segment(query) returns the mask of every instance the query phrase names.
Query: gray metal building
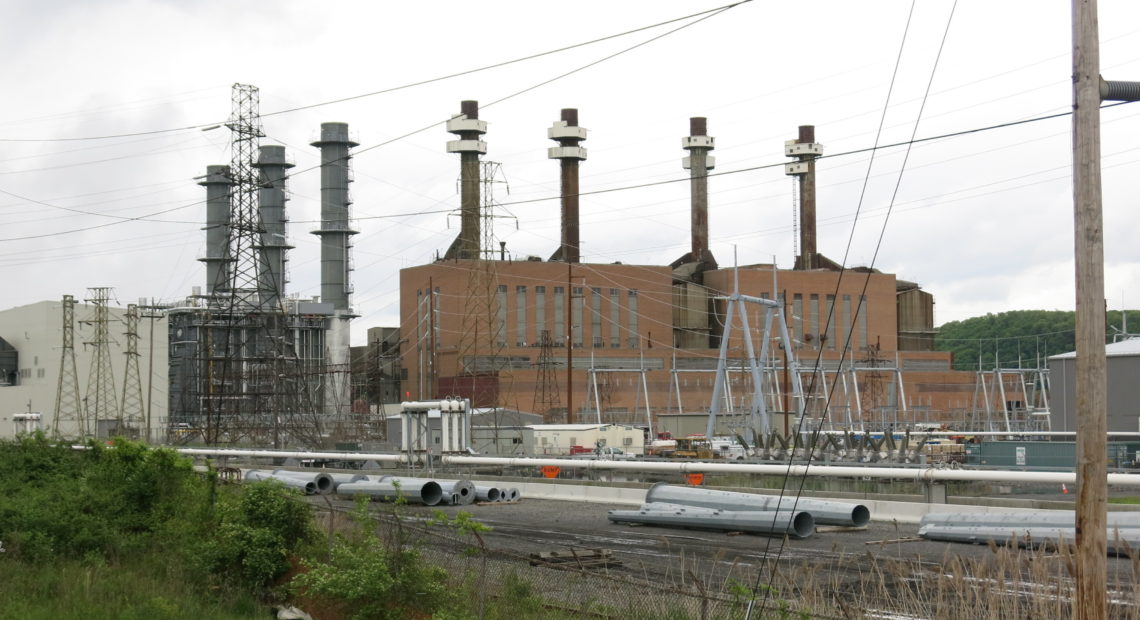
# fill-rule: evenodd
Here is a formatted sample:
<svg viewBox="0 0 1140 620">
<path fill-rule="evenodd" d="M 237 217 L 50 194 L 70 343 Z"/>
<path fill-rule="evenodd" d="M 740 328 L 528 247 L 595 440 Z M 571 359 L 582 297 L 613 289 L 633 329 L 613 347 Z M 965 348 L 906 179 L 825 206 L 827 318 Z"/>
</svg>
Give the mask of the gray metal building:
<svg viewBox="0 0 1140 620">
<path fill-rule="evenodd" d="M 1107 430 L 1111 432 L 1140 432 L 1140 339 L 1130 339 L 1106 345 L 1107 363 Z M 1049 357 L 1049 364 L 1051 391 L 1052 431 L 1076 431 L 1075 380 L 1075 369 L 1076 355 L 1075 351 Z"/>
</svg>

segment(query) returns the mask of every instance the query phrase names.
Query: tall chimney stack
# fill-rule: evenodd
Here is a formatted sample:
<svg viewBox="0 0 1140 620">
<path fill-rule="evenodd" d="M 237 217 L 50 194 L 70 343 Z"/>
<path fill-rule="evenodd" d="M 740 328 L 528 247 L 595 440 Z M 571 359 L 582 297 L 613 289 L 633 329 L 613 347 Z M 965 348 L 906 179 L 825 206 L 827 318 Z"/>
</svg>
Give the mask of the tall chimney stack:
<svg viewBox="0 0 1140 620">
<path fill-rule="evenodd" d="M 480 257 L 481 241 L 480 200 L 480 155 L 485 154 L 487 146 L 480 138 L 487 131 L 487 123 L 478 119 L 478 102 L 471 100 L 461 101 L 461 113 L 448 121 L 446 126 L 448 132 L 455 134 L 459 139 L 447 142 L 447 152 L 452 153 L 459 153 L 461 162 L 461 226 L 459 235 L 446 252 L 445 259 L 476 259 Z"/>
<path fill-rule="evenodd" d="M 715 139 L 707 134 L 707 119 L 703 117 L 691 117 L 690 122 L 690 136 L 683 138 L 683 148 L 691 153 L 682 160 L 683 168 L 690 170 L 691 212 L 691 262 L 704 263 L 710 268 L 716 268 L 716 262 L 708 248 L 708 171 L 715 168 L 715 158 L 708 153 L 715 148 Z"/>
<path fill-rule="evenodd" d="M 295 165 L 287 160 L 284 146 L 266 145 L 259 148 L 258 161 L 253 165 L 260 170 L 260 185 L 258 202 L 262 227 L 258 249 L 260 260 L 258 280 L 263 308 L 270 311 L 279 310 L 285 295 L 287 251 L 293 248 L 287 241 L 286 188 L 287 170 Z"/>
<path fill-rule="evenodd" d="M 785 142 L 785 154 L 789 157 L 794 157 L 797 161 L 785 164 L 785 174 L 791 176 L 797 176 L 799 180 L 800 255 L 796 257 L 795 270 L 810 270 L 820 266 L 817 250 L 815 161 L 822 153 L 822 145 L 815 142 L 814 125 L 799 126 L 799 139 Z"/>
<path fill-rule="evenodd" d="M 229 247 L 230 221 L 230 204 L 233 182 L 229 165 L 209 165 L 204 179 L 198 183 L 206 188 L 206 257 L 198 260 L 206 264 L 206 289 L 209 296 L 225 294 L 230 290 L 233 262 Z"/>
<path fill-rule="evenodd" d="M 351 148 L 359 144 L 349 139 L 348 124 L 337 122 L 321 123 L 320 139 L 311 144 L 321 150 L 321 229 L 311 232 L 321 238 L 321 301 L 333 305 L 334 310 L 346 312 L 350 310 L 351 283 L 349 278 L 351 237 L 359 232 L 350 227 L 350 210 L 351 200 L 349 195 Z"/>
<path fill-rule="evenodd" d="M 579 191 L 579 162 L 587 159 L 586 149 L 578 144 L 587 138 L 587 129 L 578 126 L 578 110 L 573 108 L 561 109 L 561 120 L 556 122 L 547 131 L 548 138 L 557 142 L 560 146 L 548 148 L 548 158 L 561 160 L 561 247 L 550 259 L 574 263 L 580 263 Z"/>
</svg>

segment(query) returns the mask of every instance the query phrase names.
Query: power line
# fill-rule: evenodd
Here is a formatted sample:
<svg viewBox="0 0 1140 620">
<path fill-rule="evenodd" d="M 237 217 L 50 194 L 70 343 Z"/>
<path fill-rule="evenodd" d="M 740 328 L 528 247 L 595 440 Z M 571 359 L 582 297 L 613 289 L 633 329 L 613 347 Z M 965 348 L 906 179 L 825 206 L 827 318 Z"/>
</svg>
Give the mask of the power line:
<svg viewBox="0 0 1140 620">
<path fill-rule="evenodd" d="M 529 55 L 476 68 L 418 81 L 367 93 L 265 113 L 262 117 L 279 115 L 326 106 L 407 89 L 503 67 L 595 44 L 697 17 L 706 16 L 703 19 L 753 0 L 741 0 L 734 3 L 679 17 L 555 49 Z M 136 132 L 79 137 L 45 138 L 0 138 L 0 142 L 63 142 L 101 140 L 180 132 L 194 130 L 207 130 L 222 126 L 226 120 L 177 127 Z"/>
</svg>

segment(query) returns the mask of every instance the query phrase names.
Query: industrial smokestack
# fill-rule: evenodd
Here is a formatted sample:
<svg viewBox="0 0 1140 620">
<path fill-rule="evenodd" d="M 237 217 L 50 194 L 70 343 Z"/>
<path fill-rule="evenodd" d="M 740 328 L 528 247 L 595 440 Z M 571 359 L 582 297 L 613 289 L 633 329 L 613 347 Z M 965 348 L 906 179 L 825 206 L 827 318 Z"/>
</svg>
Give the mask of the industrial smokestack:
<svg viewBox="0 0 1140 620">
<path fill-rule="evenodd" d="M 701 272 L 706 268 L 716 268 L 716 262 L 708 248 L 708 171 L 715 168 L 715 158 L 708 153 L 715 148 L 715 139 L 707 134 L 707 122 L 705 117 L 691 117 L 690 122 L 690 136 L 683 138 L 682 147 L 691 154 L 683 158 L 682 164 L 684 168 L 690 170 L 691 212 L 691 262 L 702 264 Z"/>
<path fill-rule="evenodd" d="M 580 262 L 579 210 L 579 163 L 587 158 L 586 149 L 578 144 L 587 138 L 587 129 L 578 126 L 578 111 L 572 107 L 561 110 L 561 120 L 556 122 L 547 130 L 548 138 L 556 141 L 560 146 L 548 148 L 548 158 L 561 160 L 561 247 L 550 259 L 574 263 Z"/>
<path fill-rule="evenodd" d="M 461 160 L 461 226 L 459 235 L 446 252 L 445 259 L 479 259 L 481 246 L 480 197 L 480 177 L 479 160 L 481 155 L 486 153 L 486 143 L 479 138 L 487 131 L 487 122 L 478 120 L 478 101 L 467 100 L 461 102 L 461 113 L 447 121 L 447 131 L 456 135 L 460 139 L 447 142 L 447 152 L 452 153 L 459 153 Z"/>
<path fill-rule="evenodd" d="M 822 154 L 822 146 L 815 142 L 814 125 L 799 126 L 799 139 L 785 142 L 785 156 L 794 157 L 798 160 L 785 165 L 785 173 L 790 176 L 797 176 L 799 180 L 799 191 L 800 253 L 795 262 L 795 269 L 804 270 L 820 267 L 817 250 L 816 237 L 816 202 L 815 159 Z"/>
<path fill-rule="evenodd" d="M 334 310 L 348 312 L 350 308 L 351 283 L 349 278 L 351 237 L 359 232 L 350 228 L 350 210 L 351 200 L 349 195 L 351 148 L 359 145 L 350 139 L 346 123 L 330 122 L 321 124 L 320 139 L 311 145 L 321 148 L 321 228 L 313 233 L 321 238 L 321 298 L 323 302 L 332 304 Z"/>
<path fill-rule="evenodd" d="M 206 289 L 211 296 L 227 293 L 230 289 L 233 261 L 229 249 L 230 221 L 230 199 L 233 183 L 229 166 L 221 165 L 207 166 L 207 173 L 199 185 L 204 186 L 207 192 L 206 207 L 206 257 L 198 260 L 206 264 Z"/>
<path fill-rule="evenodd" d="M 258 201 L 262 226 L 258 249 L 260 261 L 258 283 L 263 308 L 270 311 L 279 309 L 285 295 L 287 251 L 293 248 L 287 241 L 286 186 L 287 170 L 295 165 L 286 160 L 285 147 L 277 145 L 260 146 L 257 162 L 253 165 L 259 169 L 260 186 Z"/>
</svg>

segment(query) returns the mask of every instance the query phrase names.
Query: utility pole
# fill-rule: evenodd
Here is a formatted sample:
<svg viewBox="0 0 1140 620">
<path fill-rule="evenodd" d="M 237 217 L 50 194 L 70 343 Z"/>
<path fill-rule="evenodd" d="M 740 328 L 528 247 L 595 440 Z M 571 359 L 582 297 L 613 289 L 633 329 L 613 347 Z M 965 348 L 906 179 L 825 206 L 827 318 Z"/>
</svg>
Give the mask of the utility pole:
<svg viewBox="0 0 1140 620">
<path fill-rule="evenodd" d="M 1073 136 L 1076 291 L 1076 400 L 1077 418 L 1076 475 L 1078 490 L 1075 527 L 1076 541 L 1076 618 L 1088 620 L 1101 620 L 1107 617 L 1106 584 L 1107 572 L 1107 530 L 1106 377 L 1103 243 L 1103 216 L 1101 186 L 1099 105 L 1103 101 L 1140 101 L 1140 82 L 1104 82 L 1099 75 L 1099 42 L 1096 0 L 1073 0 Z"/>
</svg>

